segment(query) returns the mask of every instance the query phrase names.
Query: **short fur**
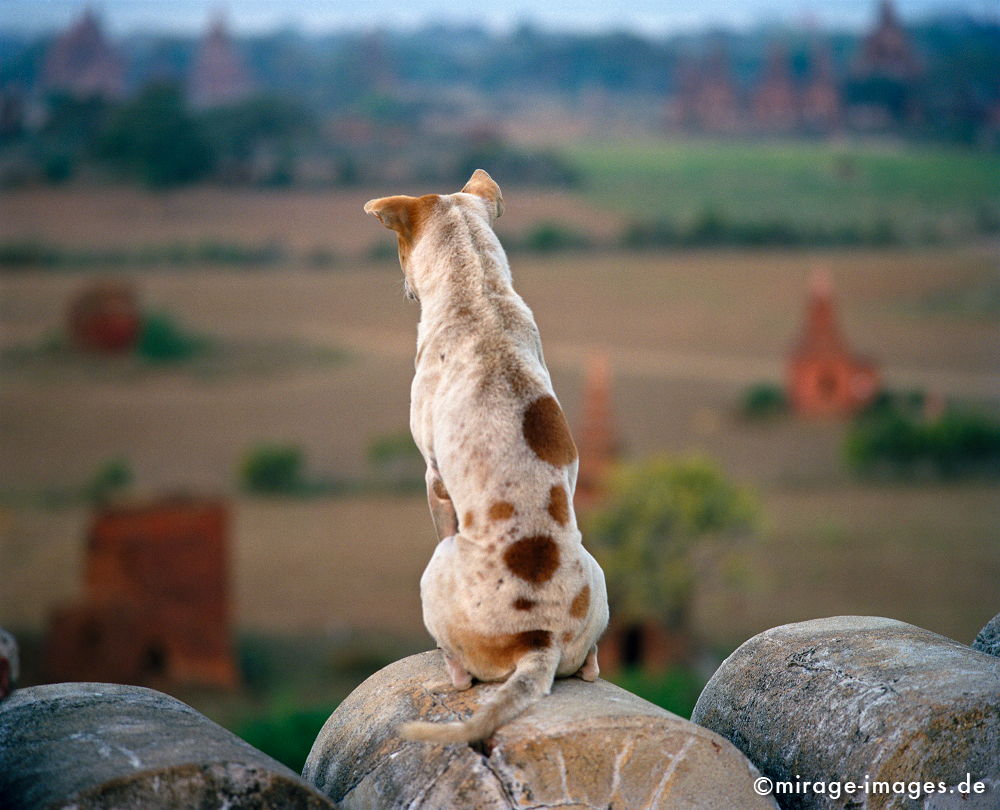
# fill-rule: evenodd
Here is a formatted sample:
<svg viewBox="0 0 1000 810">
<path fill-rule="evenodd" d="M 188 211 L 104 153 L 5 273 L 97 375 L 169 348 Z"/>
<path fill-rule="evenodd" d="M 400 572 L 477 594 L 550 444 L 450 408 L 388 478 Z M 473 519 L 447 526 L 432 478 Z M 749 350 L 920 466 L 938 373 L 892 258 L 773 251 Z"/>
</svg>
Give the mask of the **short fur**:
<svg viewBox="0 0 1000 810">
<path fill-rule="evenodd" d="M 473 681 L 505 681 L 491 701 L 463 723 L 407 723 L 400 731 L 407 738 L 440 742 L 469 742 L 486 738 L 551 689 L 553 677 L 577 674 L 588 681 L 597 678 L 596 642 L 609 621 L 604 573 L 582 545 L 571 503 L 578 470 L 577 451 L 551 384 L 532 313 L 512 287 L 510 269 L 492 226 L 503 210 L 503 194 L 487 173 L 478 169 L 461 192 L 452 195 L 396 196 L 369 201 L 364 209 L 397 233 L 406 289 L 421 305 L 410 419 L 413 437 L 427 464 L 427 493 L 434 524 L 441 539 L 420 581 L 424 622 L 442 650 L 453 686 L 466 689 Z"/>
</svg>

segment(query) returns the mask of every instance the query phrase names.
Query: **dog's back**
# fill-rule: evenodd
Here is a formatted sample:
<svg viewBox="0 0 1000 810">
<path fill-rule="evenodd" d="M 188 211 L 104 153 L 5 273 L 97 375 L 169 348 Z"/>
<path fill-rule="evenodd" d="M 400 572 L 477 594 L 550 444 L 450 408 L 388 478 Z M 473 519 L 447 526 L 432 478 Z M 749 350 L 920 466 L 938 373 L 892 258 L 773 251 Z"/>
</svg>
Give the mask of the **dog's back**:
<svg viewBox="0 0 1000 810">
<path fill-rule="evenodd" d="M 421 209 L 402 214 L 421 231 L 399 247 L 408 283 L 422 304 L 416 370 L 412 388 L 411 426 L 415 440 L 428 464 L 428 497 L 442 538 L 420 582 L 425 624 L 455 668 L 482 680 L 509 679 L 490 707 L 467 724 L 410 726 L 410 735 L 426 739 L 473 739 L 487 734 L 549 688 L 554 675 L 572 675 L 591 662 L 585 674 L 596 677 L 595 642 L 608 621 L 603 573 L 582 545 L 572 506 L 578 464 L 576 449 L 562 411 L 554 395 L 531 312 L 513 289 L 506 257 L 492 229 L 491 210 L 502 210 L 495 184 L 482 182 L 487 193 L 477 193 L 476 174 L 463 194 L 416 199 Z"/>
</svg>

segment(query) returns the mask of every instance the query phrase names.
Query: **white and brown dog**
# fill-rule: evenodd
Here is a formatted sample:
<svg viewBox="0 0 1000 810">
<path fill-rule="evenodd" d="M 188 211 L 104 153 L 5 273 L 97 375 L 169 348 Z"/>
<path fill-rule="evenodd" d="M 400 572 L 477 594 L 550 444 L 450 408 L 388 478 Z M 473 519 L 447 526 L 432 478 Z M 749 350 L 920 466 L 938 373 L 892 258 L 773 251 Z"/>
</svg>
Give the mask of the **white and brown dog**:
<svg viewBox="0 0 1000 810">
<path fill-rule="evenodd" d="M 407 293 L 421 303 L 410 419 L 414 439 L 427 464 L 427 491 L 434 524 L 441 539 L 420 581 L 424 623 L 442 650 L 453 686 L 465 690 L 473 681 L 504 681 L 493 700 L 462 723 L 407 723 L 401 731 L 407 738 L 443 742 L 482 740 L 551 690 L 554 677 L 574 675 L 593 681 L 598 675 L 596 643 L 609 621 L 604 573 L 582 545 L 572 506 L 578 466 L 577 450 L 554 394 L 531 311 L 513 288 L 507 258 L 491 226 L 504 210 L 500 188 L 485 171 L 477 170 L 461 192 L 449 195 L 395 196 L 368 201 L 364 209 L 396 232 Z"/>
</svg>

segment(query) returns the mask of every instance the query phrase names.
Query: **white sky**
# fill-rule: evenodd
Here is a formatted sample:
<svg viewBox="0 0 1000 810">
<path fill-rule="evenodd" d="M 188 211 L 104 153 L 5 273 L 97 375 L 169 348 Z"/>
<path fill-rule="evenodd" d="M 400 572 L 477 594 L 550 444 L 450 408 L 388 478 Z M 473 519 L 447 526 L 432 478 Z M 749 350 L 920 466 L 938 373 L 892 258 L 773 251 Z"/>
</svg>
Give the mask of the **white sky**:
<svg viewBox="0 0 1000 810">
<path fill-rule="evenodd" d="M 599 0 L 476 0 L 472 4 L 445 0 L 93 0 L 0 0 L 0 31 L 35 32 L 64 27 L 89 5 L 98 10 L 106 25 L 115 35 L 137 31 L 200 32 L 208 18 L 223 11 L 235 33 L 246 34 L 291 27 L 307 32 L 322 32 L 340 29 L 405 28 L 429 22 L 471 23 L 502 29 L 527 21 L 549 28 L 576 30 L 624 29 L 657 34 L 701 29 L 712 26 L 744 27 L 767 23 L 828 28 L 867 28 L 876 13 L 878 0 L 630 0 L 626 2 Z M 1000 22 L 1000 0 L 896 0 L 896 7 L 904 20 L 913 20 L 941 11 L 962 11 Z"/>
</svg>

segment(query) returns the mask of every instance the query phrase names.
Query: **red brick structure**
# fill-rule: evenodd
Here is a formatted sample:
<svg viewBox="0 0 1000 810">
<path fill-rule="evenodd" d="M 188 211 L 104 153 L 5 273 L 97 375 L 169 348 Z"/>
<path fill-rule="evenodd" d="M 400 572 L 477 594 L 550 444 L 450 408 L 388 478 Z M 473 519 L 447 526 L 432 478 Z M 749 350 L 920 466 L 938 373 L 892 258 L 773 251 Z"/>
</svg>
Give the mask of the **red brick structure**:
<svg viewBox="0 0 1000 810">
<path fill-rule="evenodd" d="M 847 416 L 857 412 L 877 395 L 880 385 L 878 370 L 873 363 L 852 354 L 838 327 L 830 278 L 826 273 L 817 273 L 813 279 L 802 335 L 788 361 L 787 384 L 789 402 L 796 413 L 805 416 Z"/>
<path fill-rule="evenodd" d="M 862 41 L 860 51 L 852 68 L 856 74 L 866 76 L 874 75 L 902 80 L 911 80 L 920 76 L 923 71 L 921 64 L 906 32 L 900 23 L 892 0 L 881 0 L 878 17 L 875 27 Z"/>
<path fill-rule="evenodd" d="M 802 91 L 800 100 L 802 124 L 807 130 L 815 132 L 827 132 L 837 130 L 843 124 L 843 109 L 841 93 L 834 72 L 832 53 L 828 44 L 818 41 L 813 45 L 811 59 L 811 73 Z"/>
<path fill-rule="evenodd" d="M 77 98 L 83 99 L 96 97 L 115 101 L 125 96 L 125 68 L 122 58 L 105 37 L 96 14 L 89 7 L 80 19 L 55 39 L 47 51 L 42 71 L 42 85 L 46 90 L 66 92 Z"/>
<path fill-rule="evenodd" d="M 138 340 L 142 324 L 142 316 L 133 287 L 126 282 L 104 281 L 88 285 L 71 300 L 67 314 L 68 330 L 73 346 L 83 351 L 108 354 L 122 353 L 133 348 Z"/>
<path fill-rule="evenodd" d="M 228 578 L 227 507 L 220 501 L 174 499 L 144 505 L 101 508 L 96 515 L 87 540 L 83 599 L 55 612 L 45 650 L 45 675 L 52 680 L 104 681 L 159 686 L 184 683 L 231 687 L 237 682 L 230 635 L 230 612 Z"/>
<path fill-rule="evenodd" d="M 674 117 L 680 126 L 697 131 L 714 132 L 735 132 L 740 126 L 740 99 L 732 72 L 729 55 L 724 45 L 718 43 L 704 60 L 688 60 L 681 65 L 679 71 L 679 90 L 676 102 L 676 113 Z"/>
<path fill-rule="evenodd" d="M 234 103 L 244 99 L 253 92 L 254 86 L 248 69 L 227 31 L 224 20 L 218 17 L 210 26 L 200 44 L 188 85 L 188 100 L 194 109 L 205 109 Z"/>
<path fill-rule="evenodd" d="M 796 128 L 800 119 L 800 106 L 796 88 L 792 77 L 788 53 L 781 43 L 772 43 L 769 48 L 761 80 L 755 89 L 752 97 L 751 110 L 755 124 L 762 129 L 772 131 L 789 131 Z"/>
<path fill-rule="evenodd" d="M 604 492 L 604 479 L 619 453 L 619 444 L 614 426 L 611 399 L 611 375 L 610 362 L 607 354 L 602 353 L 591 357 L 588 362 L 584 385 L 581 422 L 576 437 L 579 454 L 579 474 L 574 502 L 577 509 L 586 509 L 599 501 Z"/>
</svg>

